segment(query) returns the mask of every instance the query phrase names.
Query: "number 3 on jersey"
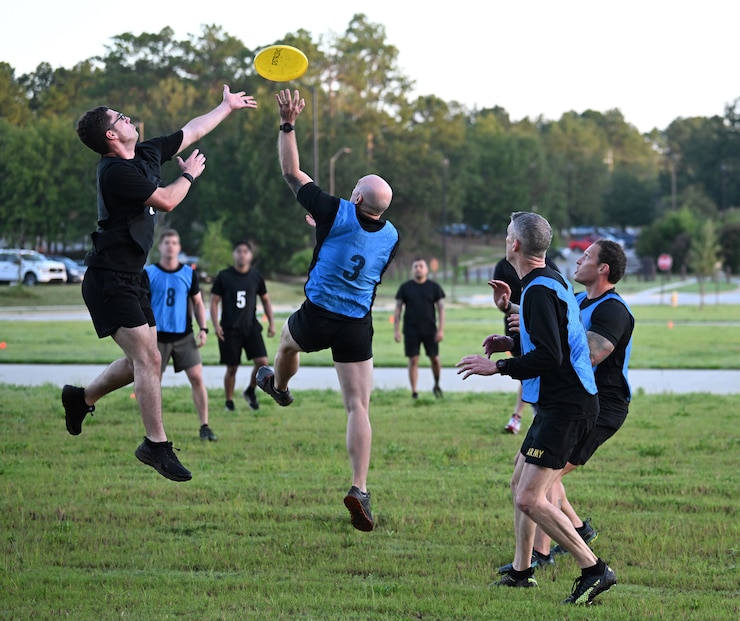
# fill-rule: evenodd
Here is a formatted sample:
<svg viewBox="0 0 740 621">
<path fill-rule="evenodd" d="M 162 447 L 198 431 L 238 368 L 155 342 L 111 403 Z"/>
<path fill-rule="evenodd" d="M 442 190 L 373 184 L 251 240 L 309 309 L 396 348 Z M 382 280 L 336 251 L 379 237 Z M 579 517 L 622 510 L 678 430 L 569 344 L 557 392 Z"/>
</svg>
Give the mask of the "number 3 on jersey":
<svg viewBox="0 0 740 621">
<path fill-rule="evenodd" d="M 355 255 L 351 257 L 351 261 L 354 263 L 354 267 L 351 272 L 346 270 L 343 271 L 343 275 L 345 279 L 352 281 L 356 280 L 359 276 L 361 271 L 365 264 L 365 258 L 360 255 Z"/>
</svg>

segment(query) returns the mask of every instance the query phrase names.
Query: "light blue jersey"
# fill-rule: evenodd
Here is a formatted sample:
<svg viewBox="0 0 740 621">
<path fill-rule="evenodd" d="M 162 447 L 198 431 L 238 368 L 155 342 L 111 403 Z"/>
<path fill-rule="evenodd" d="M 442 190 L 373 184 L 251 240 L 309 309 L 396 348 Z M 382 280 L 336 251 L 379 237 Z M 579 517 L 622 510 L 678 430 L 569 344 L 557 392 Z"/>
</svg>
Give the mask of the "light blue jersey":
<svg viewBox="0 0 740 621">
<path fill-rule="evenodd" d="M 344 199 L 340 199 L 340 205 L 330 231 L 319 247 L 316 259 L 310 272 L 305 287 L 306 296 L 313 304 L 340 315 L 353 318 L 364 318 L 371 310 L 378 284 L 392 257 L 392 252 L 399 239 L 398 232 L 390 222 L 386 221 L 380 230 L 373 232 L 366 231 L 361 225 L 356 212 L 356 205 Z"/>
<path fill-rule="evenodd" d="M 193 292 L 193 271 L 190 266 L 182 265 L 176 270 L 171 272 L 163 270 L 159 265 L 149 265 L 145 268 L 149 276 L 151 293 L 151 305 L 155 318 L 158 332 L 177 334 L 184 334 L 192 330 L 188 301 L 190 296 L 199 292 Z"/>
</svg>

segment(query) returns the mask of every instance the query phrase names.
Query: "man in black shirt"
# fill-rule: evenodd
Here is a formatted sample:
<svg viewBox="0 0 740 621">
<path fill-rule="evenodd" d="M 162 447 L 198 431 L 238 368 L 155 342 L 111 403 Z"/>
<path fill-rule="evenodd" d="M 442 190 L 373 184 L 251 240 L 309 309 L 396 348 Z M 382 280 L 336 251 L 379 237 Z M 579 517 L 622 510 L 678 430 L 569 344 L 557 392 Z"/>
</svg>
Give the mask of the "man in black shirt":
<svg viewBox="0 0 740 621">
<path fill-rule="evenodd" d="M 429 270 L 425 259 L 416 259 L 412 264 L 412 278 L 401 285 L 396 294 L 396 303 L 394 315 L 394 337 L 396 342 L 401 342 L 401 314 L 404 308 L 403 318 L 404 351 L 408 360 L 408 371 L 413 399 L 418 398 L 417 388 L 420 347 L 422 343 L 429 358 L 434 380 L 433 394 L 438 398 L 443 396 L 439 383 L 441 371 L 439 352 L 439 343 L 444 339 L 444 324 L 445 316 L 443 299 L 445 295 L 441 285 L 427 278 Z"/>
<path fill-rule="evenodd" d="M 546 266 L 545 256 L 552 238 L 552 229 L 545 219 L 535 213 L 515 212 L 507 230 L 506 245 L 507 260 L 515 267 L 522 283 L 522 296 L 518 309 L 511 303 L 509 286 L 501 281 L 492 281 L 495 303 L 506 315 L 518 311 L 522 356 L 494 361 L 482 355 L 465 356 L 457 365 L 464 379 L 472 374 L 483 375 L 503 374 L 523 380 L 523 400 L 537 404 L 537 414 L 517 455 L 511 485 L 514 504 L 516 551 L 512 568 L 496 585 L 523 588 L 537 586 L 531 565 L 531 559 L 537 525 L 571 553 L 581 569 L 581 576 L 575 581 L 572 593 L 565 601 L 576 604 L 587 603 L 616 583 L 616 575 L 585 543 L 565 514 L 549 502 L 546 495 L 572 456 L 579 453 L 598 416 L 599 406 L 586 333 L 580 318 L 579 309 L 570 285 L 558 272 Z M 484 351 L 489 357 L 493 352 L 509 350 L 511 339 L 505 336 L 492 335 L 484 340 Z"/>
<path fill-rule="evenodd" d="M 81 289 L 99 338 L 111 336 L 123 351 L 125 356 L 114 362 L 85 388 L 65 385 L 62 396 L 68 432 L 74 436 L 80 434 L 84 417 L 94 410 L 94 404 L 106 394 L 133 382 L 146 434 L 135 454 L 140 461 L 154 468 L 164 477 L 177 481 L 188 481 L 193 476 L 178 460 L 166 435 L 162 420 L 160 367 L 161 359 L 157 346 L 156 325 L 150 302 L 149 280 L 143 269 L 153 241 L 157 211 L 170 212 L 182 202 L 194 182 L 205 170 L 205 156 L 196 149 L 184 160 L 178 156 L 177 163 L 181 174 L 173 183 L 162 186 L 161 166 L 214 129 L 234 110 L 257 107 L 255 100 L 243 92 L 232 93 L 224 84 L 222 102 L 210 112 L 190 120 L 180 131 L 139 143 L 138 131 L 128 116 L 101 105 L 85 113 L 78 122 L 77 133 L 83 143 L 102 156 L 97 169 L 98 207 L 98 228 L 92 235 L 93 249 L 86 258 L 88 269 Z"/>
<path fill-rule="evenodd" d="M 249 383 L 243 394 L 251 410 L 260 409 L 255 393 L 257 369 L 269 363 L 264 340 L 262 336 L 262 325 L 256 315 L 256 301 L 259 296 L 268 322 L 268 336 L 272 338 L 275 334 L 273 311 L 264 279 L 258 270 L 252 266 L 253 252 L 248 241 L 238 241 L 234 244 L 233 253 L 234 265 L 218 273 L 212 286 L 210 307 L 211 317 L 218 340 L 221 364 L 227 365 L 224 380 L 226 410 L 235 410 L 233 399 L 237 371 L 241 361 L 241 351 L 245 352 L 247 359 L 254 361 Z M 222 314 L 219 321 L 218 311 L 220 303 L 222 307 Z"/>
<path fill-rule="evenodd" d="M 512 304 L 518 305 L 520 301 L 522 287 L 521 282 L 514 268 L 504 256 L 494 267 L 493 280 L 499 280 L 505 282 L 509 287 L 511 292 L 510 297 Z M 512 434 L 518 434 L 520 430 L 522 414 L 525 404 L 522 398 L 522 386 L 519 382 L 517 393 L 517 398 L 514 410 L 504 430 L 505 431 Z M 518 337 L 513 339 L 514 334 L 510 329 L 508 321 L 508 317 L 504 317 L 504 334 L 512 337 L 514 342 L 511 352 L 512 356 L 517 356 L 521 354 Z M 559 271 L 557 266 L 550 258 L 546 256 L 546 264 L 551 268 Z"/>
</svg>

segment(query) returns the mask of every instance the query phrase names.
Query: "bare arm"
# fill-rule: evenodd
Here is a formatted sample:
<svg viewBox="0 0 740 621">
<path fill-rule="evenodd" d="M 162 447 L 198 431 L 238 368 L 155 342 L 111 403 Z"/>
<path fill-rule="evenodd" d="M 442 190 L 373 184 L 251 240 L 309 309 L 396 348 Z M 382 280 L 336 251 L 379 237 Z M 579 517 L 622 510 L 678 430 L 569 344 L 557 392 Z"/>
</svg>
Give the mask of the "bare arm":
<svg viewBox="0 0 740 621">
<path fill-rule="evenodd" d="M 438 325 L 437 332 L 435 337 L 437 342 L 441 342 L 444 337 L 445 311 L 444 304 L 442 299 L 437 301 L 436 306 L 438 318 Z"/>
<path fill-rule="evenodd" d="M 312 181 L 310 177 L 300 169 L 300 162 L 295 131 L 284 132 L 280 130 L 278 141 L 278 155 L 282 173 L 286 182 L 296 196 L 302 186 Z M 305 100 L 301 99 L 297 89 L 291 97 L 290 90 L 286 89 L 278 92 L 276 96 L 280 115 L 280 124 L 288 123 L 294 125 L 297 118 L 305 106 Z"/>
<path fill-rule="evenodd" d="M 224 339 L 223 330 L 220 324 L 218 314 L 219 309 L 219 305 L 221 301 L 221 296 L 212 293 L 211 296 L 210 309 L 211 319 L 214 329 L 218 339 L 223 340 Z"/>
<path fill-rule="evenodd" d="M 601 335 L 591 331 L 587 331 L 587 336 L 590 353 L 591 362 L 593 366 L 597 365 L 608 357 L 615 349 L 614 345 L 607 339 Z"/>
<path fill-rule="evenodd" d="M 216 127 L 235 110 L 246 108 L 256 108 L 257 104 L 253 97 L 248 95 L 243 91 L 232 93 L 228 85 L 224 85 L 222 102 L 215 108 L 206 114 L 196 117 L 191 120 L 182 128 L 183 134 L 183 140 L 179 150 L 181 152 L 202 138 L 210 132 Z"/>
<path fill-rule="evenodd" d="M 264 312 L 267 317 L 268 321 L 268 337 L 272 337 L 275 335 L 274 320 L 273 310 L 272 308 L 271 301 L 268 294 L 261 295 L 261 300 Z"/>
<path fill-rule="evenodd" d="M 207 327 L 207 320 L 205 306 L 203 299 L 202 293 L 200 292 L 191 297 L 193 311 L 193 315 L 195 318 L 199 328 L 196 340 L 198 347 L 205 345 L 207 334 L 199 329 L 202 327 Z"/>
<path fill-rule="evenodd" d="M 400 327 L 401 315 L 403 304 L 402 300 L 397 299 L 394 311 L 394 339 L 397 343 L 401 341 L 401 331 Z"/>
<path fill-rule="evenodd" d="M 185 176 L 181 176 L 173 182 L 166 186 L 157 188 L 145 203 L 159 211 L 169 212 L 179 205 L 188 193 L 192 184 Z M 179 156 L 177 156 L 177 163 L 182 173 L 186 173 L 194 179 L 198 178 L 203 172 L 205 168 L 205 156 L 196 149 L 195 149 L 185 161 Z"/>
</svg>

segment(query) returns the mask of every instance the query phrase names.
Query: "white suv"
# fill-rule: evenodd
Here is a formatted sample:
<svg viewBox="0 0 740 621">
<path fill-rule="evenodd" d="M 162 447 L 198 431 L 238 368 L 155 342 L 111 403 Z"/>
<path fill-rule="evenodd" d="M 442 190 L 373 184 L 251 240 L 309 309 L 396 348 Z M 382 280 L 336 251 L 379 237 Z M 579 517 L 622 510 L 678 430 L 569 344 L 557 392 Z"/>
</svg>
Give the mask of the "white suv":
<svg viewBox="0 0 740 621">
<path fill-rule="evenodd" d="M 58 282 L 63 283 L 67 281 L 66 269 L 63 263 L 49 260 L 43 255 L 33 250 L 19 249 L 0 249 L 0 282 L 21 282 L 26 285 L 33 285 L 37 283 L 43 283 Z"/>
</svg>

